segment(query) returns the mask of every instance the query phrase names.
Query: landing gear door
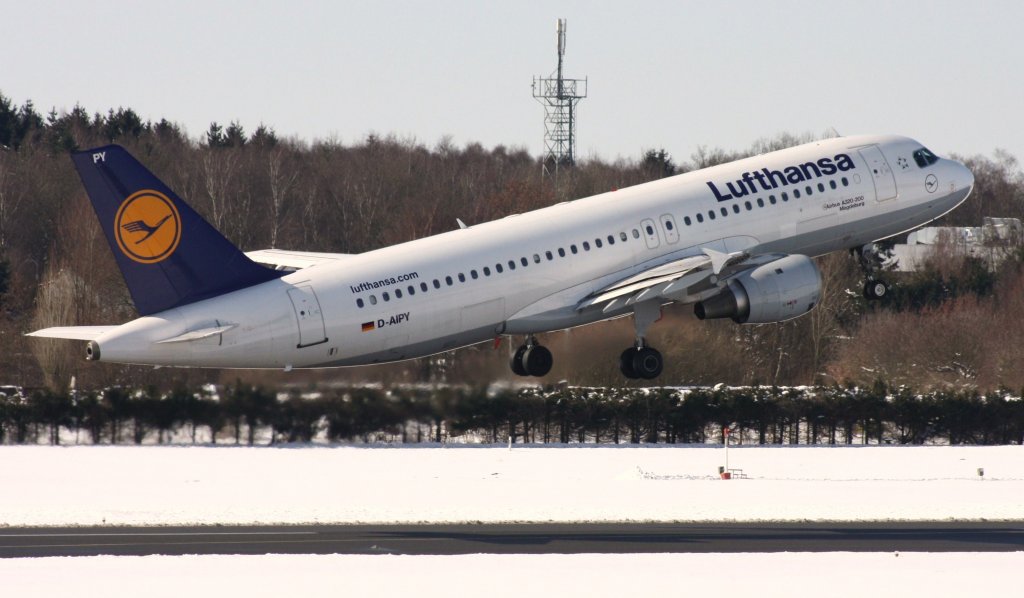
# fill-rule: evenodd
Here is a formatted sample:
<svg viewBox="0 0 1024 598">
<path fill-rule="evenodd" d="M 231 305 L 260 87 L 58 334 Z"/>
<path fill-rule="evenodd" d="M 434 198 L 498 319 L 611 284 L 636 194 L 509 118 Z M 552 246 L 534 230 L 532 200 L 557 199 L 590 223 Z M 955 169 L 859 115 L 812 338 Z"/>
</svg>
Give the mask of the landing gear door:
<svg viewBox="0 0 1024 598">
<path fill-rule="evenodd" d="M 303 284 L 287 291 L 294 308 L 297 319 L 299 335 L 299 342 L 296 348 L 301 348 L 319 344 L 327 341 L 324 321 L 319 302 L 311 286 Z"/>
<path fill-rule="evenodd" d="M 897 189 L 894 175 L 884 156 L 878 146 L 868 146 L 859 149 L 859 152 L 867 164 L 872 176 L 876 192 L 876 200 L 880 202 L 896 198 L 897 196 Z"/>
</svg>

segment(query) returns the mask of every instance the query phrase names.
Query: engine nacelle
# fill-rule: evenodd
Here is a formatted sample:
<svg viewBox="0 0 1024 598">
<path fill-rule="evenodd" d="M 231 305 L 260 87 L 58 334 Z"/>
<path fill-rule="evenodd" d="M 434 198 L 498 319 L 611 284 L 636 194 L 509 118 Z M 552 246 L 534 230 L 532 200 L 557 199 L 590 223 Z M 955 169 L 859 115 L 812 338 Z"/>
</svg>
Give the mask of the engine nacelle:
<svg viewBox="0 0 1024 598">
<path fill-rule="evenodd" d="M 715 296 L 695 304 L 695 313 L 699 319 L 731 318 L 738 323 L 762 323 L 779 322 L 803 315 L 812 309 L 820 301 L 821 283 L 820 272 L 813 260 L 804 255 L 790 255 L 744 272 L 729 280 L 724 290 Z"/>
</svg>

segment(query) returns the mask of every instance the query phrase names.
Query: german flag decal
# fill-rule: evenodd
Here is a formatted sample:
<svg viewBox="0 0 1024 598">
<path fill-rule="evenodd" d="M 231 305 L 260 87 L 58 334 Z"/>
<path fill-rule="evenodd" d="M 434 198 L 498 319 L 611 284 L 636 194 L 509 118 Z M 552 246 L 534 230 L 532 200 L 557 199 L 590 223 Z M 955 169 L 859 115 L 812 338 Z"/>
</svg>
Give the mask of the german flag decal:
<svg viewBox="0 0 1024 598">
<path fill-rule="evenodd" d="M 364 332 L 371 331 L 375 329 L 375 322 L 372 321 L 368 322 L 362 323 L 361 328 L 362 332 Z"/>
</svg>

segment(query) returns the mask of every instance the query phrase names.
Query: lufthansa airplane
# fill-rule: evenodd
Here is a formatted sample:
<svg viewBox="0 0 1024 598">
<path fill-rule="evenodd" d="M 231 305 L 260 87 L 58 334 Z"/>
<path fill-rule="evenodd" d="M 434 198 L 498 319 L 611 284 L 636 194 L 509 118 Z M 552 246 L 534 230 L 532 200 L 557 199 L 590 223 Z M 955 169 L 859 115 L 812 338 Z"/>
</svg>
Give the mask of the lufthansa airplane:
<svg viewBox="0 0 1024 598">
<path fill-rule="evenodd" d="M 517 375 L 544 376 L 554 360 L 534 335 L 628 315 L 635 320 L 635 338 L 619 359 L 625 377 L 652 379 L 662 372 L 663 356 L 644 339 L 666 303 L 693 304 L 698 318 L 731 318 L 738 323 L 779 322 L 802 315 L 819 303 L 821 276 L 811 257 L 842 249 L 866 250 L 874 242 L 919 227 L 957 207 L 972 191 L 974 176 L 962 163 L 938 157 L 915 140 L 895 136 L 856 136 L 818 141 L 481 224 L 459 228 L 443 234 L 354 255 L 275 250 L 241 252 L 125 150 L 113 145 L 75 153 L 72 157 L 141 317 L 122 325 L 45 328 L 30 336 L 87 340 L 86 357 L 91 360 L 150 365 L 231 368 L 315 368 L 372 364 L 420 357 L 508 335 L 526 337 L 510 362 Z M 869 277 L 864 293 L 876 298 L 886 292 L 885 282 Z"/>
</svg>

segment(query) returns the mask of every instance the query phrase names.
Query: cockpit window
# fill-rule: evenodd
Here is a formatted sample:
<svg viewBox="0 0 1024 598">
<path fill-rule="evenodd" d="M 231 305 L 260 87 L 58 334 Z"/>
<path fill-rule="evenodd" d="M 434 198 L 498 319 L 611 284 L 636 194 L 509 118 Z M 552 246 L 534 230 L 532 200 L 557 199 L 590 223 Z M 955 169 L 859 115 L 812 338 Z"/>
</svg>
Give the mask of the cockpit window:
<svg viewBox="0 0 1024 598">
<path fill-rule="evenodd" d="M 939 158 L 927 149 L 925 148 L 920 148 L 913 153 L 914 160 L 920 168 L 925 168 L 937 162 Z"/>
</svg>

